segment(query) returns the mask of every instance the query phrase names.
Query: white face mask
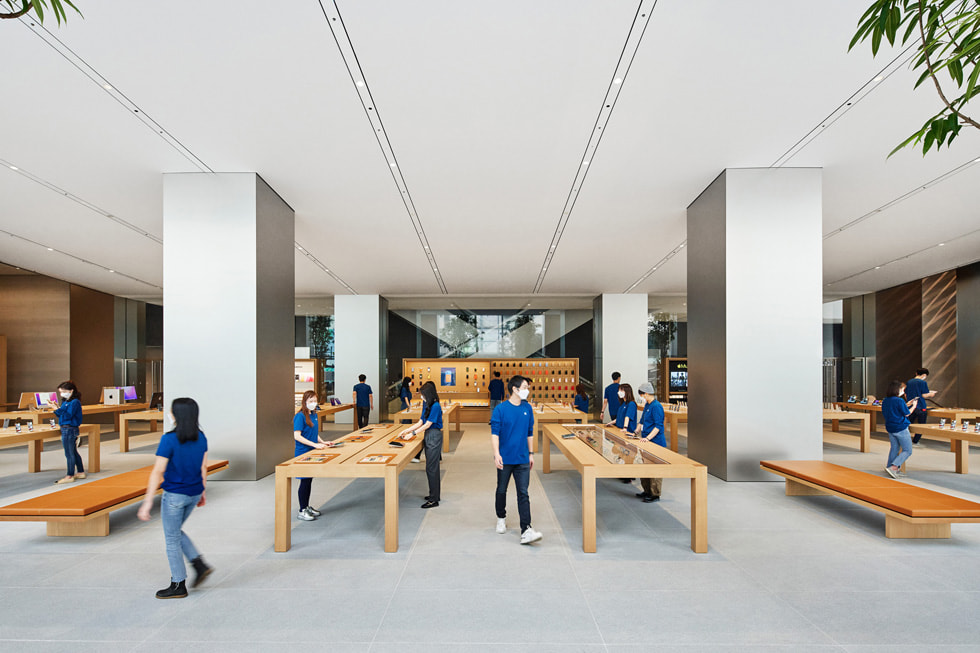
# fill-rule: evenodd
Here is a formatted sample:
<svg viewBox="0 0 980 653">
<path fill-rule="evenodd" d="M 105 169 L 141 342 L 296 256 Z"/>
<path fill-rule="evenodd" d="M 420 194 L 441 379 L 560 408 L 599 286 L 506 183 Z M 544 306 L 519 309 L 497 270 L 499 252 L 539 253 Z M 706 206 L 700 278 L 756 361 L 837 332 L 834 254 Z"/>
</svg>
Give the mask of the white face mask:
<svg viewBox="0 0 980 653">
<path fill-rule="evenodd" d="M 619 390 L 618 395 L 621 399 L 624 398 L 625 398 L 625 391 L 620 391 Z"/>
<path fill-rule="evenodd" d="M 523 388 L 518 390 L 518 395 L 521 400 L 525 400 L 528 398 L 529 394 L 529 389 L 525 388 Z"/>
<path fill-rule="evenodd" d="M 307 405 L 307 409 L 310 411 L 315 411 L 317 406 L 318 405 L 314 402 L 308 402 Z"/>
<path fill-rule="evenodd" d="M 64 392 L 60 394 L 63 399 L 68 399 L 71 395 L 71 393 L 69 392 Z"/>
</svg>

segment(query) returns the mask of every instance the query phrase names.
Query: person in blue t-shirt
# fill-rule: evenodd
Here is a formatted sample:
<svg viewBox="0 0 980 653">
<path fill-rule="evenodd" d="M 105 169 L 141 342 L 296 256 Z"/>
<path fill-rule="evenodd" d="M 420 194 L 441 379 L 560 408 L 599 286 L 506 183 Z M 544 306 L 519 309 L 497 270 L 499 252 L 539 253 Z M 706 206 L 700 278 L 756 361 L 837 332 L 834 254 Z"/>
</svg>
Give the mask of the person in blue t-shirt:
<svg viewBox="0 0 980 653">
<path fill-rule="evenodd" d="M 443 414 L 436 387 L 432 381 L 427 381 L 421 387 L 419 392 L 423 399 L 423 405 L 420 420 L 415 424 L 401 432 L 401 436 L 415 435 L 420 432 L 424 433 L 424 442 L 423 447 L 425 451 L 426 470 L 429 492 L 421 508 L 426 509 L 438 507 L 441 497 L 440 465 L 443 443 Z"/>
<path fill-rule="evenodd" d="M 632 432 L 637 428 L 637 412 L 638 410 L 631 385 L 626 383 L 619 384 L 618 398 L 621 402 L 615 417 L 615 422 L 608 423 L 607 426 L 615 426 L 625 431 Z"/>
<path fill-rule="evenodd" d="M 644 403 L 644 409 L 635 433 L 638 437 L 663 447 L 667 446 L 664 434 L 664 409 L 656 397 L 656 392 L 651 383 L 647 382 L 639 385 L 638 392 Z M 641 478 L 642 491 L 635 496 L 647 503 L 660 500 L 663 478 Z"/>
<path fill-rule="evenodd" d="M 905 384 L 895 379 L 890 383 L 886 392 L 886 396 L 882 403 L 881 408 L 891 445 L 885 470 L 892 478 L 897 478 L 901 467 L 912 454 L 912 442 L 908 427 L 910 423 L 908 417 L 915 409 L 918 399 L 914 399 L 908 402 L 904 398 Z"/>
<path fill-rule="evenodd" d="M 407 376 L 403 378 L 399 393 L 399 397 L 401 404 L 400 410 L 404 411 L 410 409 L 412 398 L 412 391 L 411 387 L 414 383 L 413 379 Z M 410 423 L 410 420 L 406 420 L 402 419 L 400 423 Z"/>
<path fill-rule="evenodd" d="M 301 410 L 296 413 L 293 419 L 294 449 L 294 456 L 299 456 L 316 449 L 323 449 L 330 445 L 320 437 L 318 418 L 318 402 L 316 392 L 312 390 L 306 390 L 302 398 Z M 309 504 L 312 486 L 312 478 L 302 476 L 299 480 L 298 492 L 299 508 L 297 518 L 304 521 L 311 521 L 322 515 L 320 511 L 314 508 Z"/>
<path fill-rule="evenodd" d="M 157 448 L 155 462 L 142 503 L 138 511 L 138 518 L 143 521 L 149 520 L 155 494 L 162 486 L 161 515 L 171 576 L 170 586 L 157 592 L 156 597 L 161 599 L 182 598 L 187 597 L 184 555 L 189 559 L 197 574 L 191 587 L 198 587 L 214 570 L 206 563 L 182 528 L 195 506 L 204 506 L 206 502 L 205 491 L 207 476 L 207 441 L 198 424 L 199 406 L 192 398 L 178 398 L 171 403 L 170 419 L 175 425 L 174 430 L 164 433 Z"/>
<path fill-rule="evenodd" d="M 511 397 L 494 408 L 491 419 L 491 436 L 495 465 L 497 469 L 497 482 L 495 498 L 495 508 L 497 519 L 496 533 L 506 533 L 506 498 L 510 477 L 514 478 L 516 490 L 521 534 L 520 544 L 529 544 L 541 540 L 542 534 L 532 528 L 528 488 L 533 459 L 530 453 L 534 434 L 534 421 L 533 408 L 526 400 L 529 395 L 529 379 L 517 374 L 506 383 Z"/>
<path fill-rule="evenodd" d="M 53 411 L 59 422 L 62 443 L 67 463 L 67 471 L 66 476 L 54 482 L 57 484 L 70 483 L 77 479 L 85 479 L 86 475 L 81 457 L 77 448 L 79 436 L 79 427 L 82 423 L 81 396 L 76 385 L 69 379 L 58 386 L 57 391 L 62 399 L 62 404 Z"/>
<path fill-rule="evenodd" d="M 500 378 L 501 374 L 498 370 L 493 373 L 494 378 L 490 382 L 487 388 L 489 392 L 489 400 L 490 414 L 505 398 L 505 386 Z"/>
<path fill-rule="evenodd" d="M 619 372 L 612 372 L 612 383 L 605 387 L 604 396 L 602 408 L 600 412 L 599 419 L 603 419 L 603 414 L 608 407 L 609 423 L 616 419 L 620 405 L 619 390 L 619 383 L 621 376 Z"/>
<path fill-rule="evenodd" d="M 358 377 L 360 382 L 353 387 L 353 395 L 358 425 L 359 429 L 366 427 L 369 423 L 370 413 L 373 409 L 373 395 L 371 387 L 365 383 L 367 377 L 363 374 Z"/>
<path fill-rule="evenodd" d="M 584 384 L 579 383 L 576 387 L 576 394 L 574 400 L 574 408 L 584 413 L 589 413 L 589 401 Z"/>
<path fill-rule="evenodd" d="M 914 377 L 907 382 L 905 396 L 907 400 L 917 399 L 916 409 L 911 412 L 910 422 L 913 423 L 925 424 L 927 420 L 927 404 L 926 399 L 932 398 L 936 395 L 936 391 L 930 391 L 929 387 L 926 381 L 930 371 L 926 368 L 918 368 Z M 916 433 L 912 438 L 913 445 L 918 444 L 921 437 L 921 433 Z"/>
</svg>

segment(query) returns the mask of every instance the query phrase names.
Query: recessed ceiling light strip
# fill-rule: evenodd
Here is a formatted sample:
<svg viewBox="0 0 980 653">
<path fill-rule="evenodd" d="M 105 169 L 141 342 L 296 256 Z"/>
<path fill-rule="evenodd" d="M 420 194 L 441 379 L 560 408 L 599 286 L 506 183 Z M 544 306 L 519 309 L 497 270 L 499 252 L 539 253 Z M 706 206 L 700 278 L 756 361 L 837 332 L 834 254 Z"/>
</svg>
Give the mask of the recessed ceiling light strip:
<svg viewBox="0 0 980 653">
<path fill-rule="evenodd" d="M 642 0 L 638 5 L 631 25 L 592 129 L 582 157 L 578 164 L 572 183 L 533 289 L 534 294 L 539 293 L 551 263 L 576 203 L 583 184 L 607 126 L 648 25 L 653 11 L 657 4 L 657 0 Z"/>
<path fill-rule="evenodd" d="M 161 238 L 97 206 L 25 170 L 0 157 L 0 165 L 72 201 L 141 235 L 159 244 L 163 242 Z"/>
<path fill-rule="evenodd" d="M 623 294 L 631 292 L 635 288 L 641 283 L 650 277 L 654 272 L 663 267 L 666 263 L 680 252 L 686 245 L 686 238 L 684 241 L 674 248 L 666 255 L 656 263 L 645 273 L 625 290 L 624 289 Z"/>
<path fill-rule="evenodd" d="M 306 248 L 299 243 L 294 241 L 296 249 L 322 271 L 332 278 L 349 292 L 354 295 L 358 294 L 353 288 L 327 267 L 314 255 Z"/>
<path fill-rule="evenodd" d="M 366 76 L 361 66 L 348 31 L 336 2 L 329 2 L 329 9 L 322 0 L 319 0 L 322 12 L 347 69 L 349 75 L 388 167 L 389 172 L 396 186 L 431 269 L 442 294 L 448 294 L 448 292 L 412 197 L 384 125 L 377 105 L 374 101 Z"/>
<path fill-rule="evenodd" d="M 937 185 L 974 166 L 980 163 L 980 156 L 968 161 L 937 177 L 919 186 L 875 209 L 828 233 L 823 236 L 824 241 L 848 229 L 853 227 L 870 218 L 894 206 L 927 189 Z"/>
<path fill-rule="evenodd" d="M 77 261 L 97 268 L 104 271 L 145 285 L 156 289 L 163 290 L 160 286 L 147 282 L 143 280 L 108 267 L 88 260 L 62 250 L 48 246 L 33 240 L 5 230 L 0 230 L 0 234 L 4 234 L 15 239 L 19 240 L 44 249 L 49 252 L 59 254 Z"/>
</svg>

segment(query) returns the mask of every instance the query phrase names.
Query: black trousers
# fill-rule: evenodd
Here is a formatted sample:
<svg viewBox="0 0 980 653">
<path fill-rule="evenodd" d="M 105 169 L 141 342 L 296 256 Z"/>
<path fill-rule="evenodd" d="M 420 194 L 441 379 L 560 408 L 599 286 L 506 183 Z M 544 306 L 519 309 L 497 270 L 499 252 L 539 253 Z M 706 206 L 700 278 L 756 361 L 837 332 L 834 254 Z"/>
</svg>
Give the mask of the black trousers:
<svg viewBox="0 0 980 653">
<path fill-rule="evenodd" d="M 443 430 L 429 427 L 424 434 L 425 467 L 429 490 L 429 496 L 431 501 L 439 501 L 441 494 L 441 487 L 440 468 L 441 452 L 443 445 Z"/>
<path fill-rule="evenodd" d="M 370 407 L 364 406 L 356 406 L 357 420 L 359 430 L 360 429 L 365 427 L 369 424 Z"/>
<path fill-rule="evenodd" d="M 910 418 L 910 422 L 913 424 L 925 424 L 927 420 L 928 412 L 927 410 L 916 410 L 911 413 Z M 918 443 L 921 438 L 921 434 L 913 434 L 912 440 L 913 444 Z"/>
</svg>

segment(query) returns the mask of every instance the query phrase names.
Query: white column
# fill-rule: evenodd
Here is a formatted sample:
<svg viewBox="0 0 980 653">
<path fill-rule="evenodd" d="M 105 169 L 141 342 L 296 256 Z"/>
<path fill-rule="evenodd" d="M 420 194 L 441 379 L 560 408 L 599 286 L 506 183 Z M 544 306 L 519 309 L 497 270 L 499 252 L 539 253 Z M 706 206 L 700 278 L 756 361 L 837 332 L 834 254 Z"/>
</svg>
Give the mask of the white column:
<svg viewBox="0 0 980 653">
<path fill-rule="evenodd" d="M 224 478 L 253 481 L 273 472 L 276 464 L 290 457 L 293 449 L 291 427 L 293 388 L 294 211 L 255 173 L 164 174 L 164 394 L 167 403 L 178 397 L 193 397 L 200 406 L 200 424 L 209 441 L 209 457 L 230 459 L 230 467 Z"/>
<path fill-rule="evenodd" d="M 365 374 L 374 394 L 374 408 L 371 413 L 370 422 L 375 423 L 381 419 L 380 409 L 383 402 L 386 370 L 385 351 L 385 340 L 387 336 L 387 300 L 378 295 L 337 295 L 334 302 L 335 312 L 335 394 L 345 403 L 353 401 L 353 386 L 357 384 L 359 374 Z M 343 411 L 335 415 L 337 423 L 354 423 L 354 411 Z"/>
<path fill-rule="evenodd" d="M 821 384 L 822 340 L 822 178 L 820 169 L 730 169 L 723 172 L 688 208 L 688 332 L 689 394 L 688 455 L 708 466 L 710 473 L 728 481 L 781 480 L 758 469 L 761 459 L 822 459 Z"/>
<path fill-rule="evenodd" d="M 630 384 L 635 394 L 640 384 L 647 381 L 648 352 L 647 341 L 648 297 L 644 294 L 604 294 L 594 299 L 594 313 L 595 335 L 597 403 L 601 407 L 604 388 L 612 382 L 611 374 L 618 371 L 621 375 L 620 382 Z M 608 420 L 615 417 L 606 415 L 602 418 Z"/>
</svg>

